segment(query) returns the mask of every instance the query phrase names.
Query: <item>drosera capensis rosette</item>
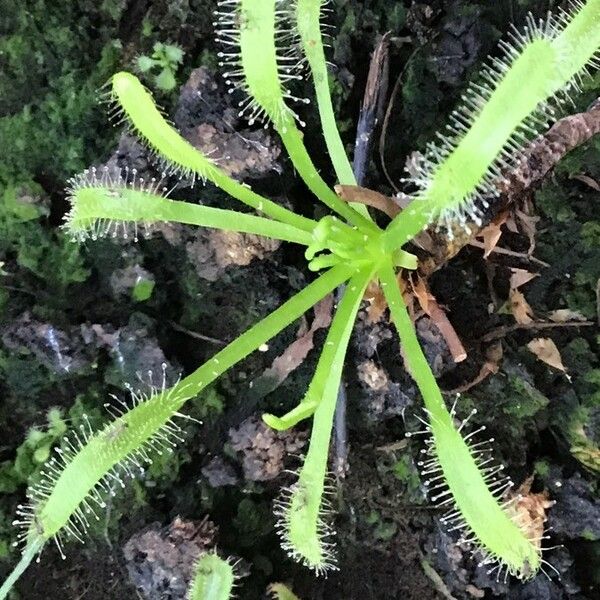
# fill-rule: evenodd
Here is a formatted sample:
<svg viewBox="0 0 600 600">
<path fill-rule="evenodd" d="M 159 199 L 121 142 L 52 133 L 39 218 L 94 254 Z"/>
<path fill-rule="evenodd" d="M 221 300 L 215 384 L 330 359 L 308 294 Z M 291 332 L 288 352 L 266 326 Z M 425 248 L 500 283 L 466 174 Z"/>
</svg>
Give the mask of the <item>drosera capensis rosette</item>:
<svg viewBox="0 0 600 600">
<path fill-rule="evenodd" d="M 297 477 L 277 505 L 282 542 L 291 555 L 320 573 L 336 567 L 327 495 L 327 461 L 335 402 L 351 330 L 367 284 L 376 278 L 382 287 L 399 334 L 406 364 L 425 401 L 428 440 L 421 466 L 434 502 L 450 510 L 444 520 L 474 547 L 485 568 L 527 579 L 542 568 L 541 544 L 520 523 L 508 492 L 512 483 L 492 461 L 485 444 L 471 442 L 477 430 L 467 433 L 447 408 L 417 338 L 398 287 L 396 268 L 414 268 L 417 260 L 401 248 L 427 225 L 461 222 L 467 212 L 476 217 L 494 187 L 491 182 L 520 158 L 519 131 L 527 141 L 553 114 L 552 102 L 563 94 L 576 94 L 579 79 L 598 64 L 600 41 L 600 0 L 577 3 L 570 12 L 538 22 L 530 19 L 526 30 L 504 45 L 504 58 L 497 58 L 483 75 L 489 85 L 471 88 L 455 115 L 456 126 L 439 146 L 432 146 L 423 164 L 416 199 L 382 231 L 368 215 L 341 201 L 316 171 L 306 151 L 294 114 L 286 106 L 291 97 L 284 87 L 293 81 L 282 61 L 282 43 L 289 38 L 296 18 L 301 49 L 313 38 L 323 3 L 298 0 L 287 7 L 278 0 L 219 0 L 218 19 L 221 40 L 227 39 L 229 48 L 223 57 L 253 103 L 250 114 L 264 114 L 281 136 L 296 170 L 316 197 L 337 214 L 314 221 L 275 204 L 227 176 L 214 161 L 198 152 L 160 115 L 151 96 L 133 75 L 119 72 L 111 79 L 109 93 L 123 119 L 144 141 L 168 173 L 179 172 L 209 181 L 262 214 L 256 215 L 192 205 L 164 197 L 160 182 L 143 182 L 133 174 L 89 173 L 74 179 L 69 193 L 72 207 L 64 225 L 77 239 L 117 234 L 132 225 L 171 221 L 264 235 L 304 246 L 309 268 L 320 273 L 307 286 L 170 389 L 163 387 L 135 397 L 100 430 L 84 425 L 65 439 L 63 448 L 45 468 L 45 481 L 29 490 L 30 502 L 19 511 L 23 557 L 0 589 L 1 600 L 48 540 L 55 539 L 61 550 L 67 538 L 84 539 L 88 522 L 102 507 L 104 494 L 141 470 L 152 452 L 172 448 L 182 436 L 177 422 L 185 402 L 278 333 L 338 286 L 346 284 L 311 383 L 299 406 L 282 416 L 264 415 L 270 426 L 283 430 L 306 418 L 313 418 L 310 447 Z M 319 73 L 325 73 L 324 52 L 306 53 L 316 86 Z M 330 147 L 336 147 L 330 123 L 322 129 Z M 316 95 L 321 109 L 327 91 L 323 85 Z M 326 122 L 330 111 L 325 106 L 320 115 Z M 339 177 L 346 177 L 340 160 Z"/>
</svg>

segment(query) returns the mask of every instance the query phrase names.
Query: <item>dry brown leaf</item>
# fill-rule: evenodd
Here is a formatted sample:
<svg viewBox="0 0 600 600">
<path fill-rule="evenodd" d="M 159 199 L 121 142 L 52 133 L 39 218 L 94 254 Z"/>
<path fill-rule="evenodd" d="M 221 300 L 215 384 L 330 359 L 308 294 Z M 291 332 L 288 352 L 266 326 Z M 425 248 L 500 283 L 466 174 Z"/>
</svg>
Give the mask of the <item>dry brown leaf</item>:
<svg viewBox="0 0 600 600">
<path fill-rule="evenodd" d="M 436 244 L 432 235 L 428 230 L 424 229 L 418 234 L 412 238 L 411 243 L 430 254 L 435 254 Z"/>
<path fill-rule="evenodd" d="M 511 290 L 515 290 L 536 277 L 539 276 L 539 273 L 533 273 L 523 269 L 515 268 L 511 268 L 510 287 Z"/>
<path fill-rule="evenodd" d="M 509 214 L 507 211 L 503 211 L 494 218 L 488 225 L 478 232 L 476 237 L 483 239 L 484 249 L 484 258 L 487 258 L 495 248 L 502 234 L 501 226 L 505 224 L 508 218 Z"/>
<path fill-rule="evenodd" d="M 372 190 L 358 186 L 346 185 L 337 184 L 334 189 L 340 198 L 349 203 L 360 203 L 374 208 L 383 212 L 392 219 L 401 212 L 401 207 L 391 198 Z"/>
<path fill-rule="evenodd" d="M 566 372 L 566 370 L 562 362 L 562 359 L 559 350 L 551 338 L 535 338 L 527 344 L 528 349 L 540 360 L 549 365 L 561 371 Z"/>
<path fill-rule="evenodd" d="M 511 311 L 516 321 L 521 325 L 533 322 L 534 313 L 524 296 L 518 289 L 520 287 L 539 275 L 537 273 L 533 273 L 523 269 L 515 268 L 511 268 L 509 303 Z"/>
<path fill-rule="evenodd" d="M 502 342 L 498 341 L 489 346 L 486 352 L 486 361 L 482 366 L 477 376 L 472 380 L 458 387 L 451 390 L 446 390 L 446 393 L 453 394 L 462 393 L 466 392 L 483 381 L 491 374 L 496 374 L 499 370 L 503 354 Z"/>
<path fill-rule="evenodd" d="M 502 234 L 501 226 L 493 222 L 492 222 L 479 232 L 477 236 L 483 238 L 484 248 L 484 258 L 487 258 L 495 248 Z"/>
<path fill-rule="evenodd" d="M 432 297 L 425 282 L 422 278 L 418 277 L 416 279 L 416 283 L 411 276 L 411 285 L 414 295 L 418 302 L 422 310 L 428 315 L 430 315 L 429 303 Z"/>
<path fill-rule="evenodd" d="M 571 321 L 587 321 L 586 317 L 579 312 L 568 309 L 559 309 L 553 311 L 549 313 L 548 317 L 552 322 L 559 323 L 565 323 Z"/>
<path fill-rule="evenodd" d="M 274 359 L 272 365 L 261 375 L 261 379 L 269 380 L 269 385 L 274 389 L 284 381 L 290 373 L 300 366 L 314 346 L 313 338 L 316 331 L 328 327 L 331 322 L 333 306 L 333 295 L 331 293 L 314 306 L 315 316 L 311 325 L 307 331 L 302 325 L 297 338 L 281 355 Z"/>
<path fill-rule="evenodd" d="M 528 254 L 532 254 L 535 249 L 535 237 L 537 230 L 537 224 L 541 217 L 528 214 L 516 208 L 515 212 L 522 230 L 527 235 L 529 242 Z"/>
<path fill-rule="evenodd" d="M 524 296 L 521 292 L 515 289 L 510 290 L 509 302 L 511 311 L 518 324 L 527 324 L 533 322 L 534 313 Z"/>
<path fill-rule="evenodd" d="M 562 362 L 562 359 L 559 351 L 552 339 L 548 338 L 535 338 L 528 343 L 527 346 L 530 351 L 537 356 L 538 359 L 551 366 L 563 372 L 567 372 Z"/>
<path fill-rule="evenodd" d="M 367 315 L 367 322 L 370 324 L 380 323 L 387 308 L 387 302 L 378 281 L 372 280 L 367 287 L 364 298 L 369 304 L 366 311 Z"/>
<path fill-rule="evenodd" d="M 507 217 L 506 221 L 506 225 L 508 230 L 513 233 L 519 233 L 519 230 L 513 214 L 512 213 Z"/>
<path fill-rule="evenodd" d="M 514 516 L 513 520 L 518 520 L 521 528 L 529 539 L 540 549 L 541 543 L 544 532 L 544 525 L 546 518 L 546 510 L 554 505 L 555 501 L 549 500 L 549 496 L 547 491 L 536 493 L 531 493 L 531 486 L 533 479 L 532 475 L 514 492 L 513 497 L 516 497 L 516 502 L 511 505 L 509 510 L 513 512 Z"/>
<path fill-rule="evenodd" d="M 397 276 L 398 286 L 401 292 L 403 298 L 406 305 L 412 322 L 415 323 L 417 317 L 415 307 L 415 295 L 411 292 L 412 286 L 406 285 L 406 284 L 401 272 Z"/>
<path fill-rule="evenodd" d="M 583 174 L 578 174 L 571 177 L 584 183 L 596 191 L 600 191 L 600 183 L 591 177 Z"/>
</svg>

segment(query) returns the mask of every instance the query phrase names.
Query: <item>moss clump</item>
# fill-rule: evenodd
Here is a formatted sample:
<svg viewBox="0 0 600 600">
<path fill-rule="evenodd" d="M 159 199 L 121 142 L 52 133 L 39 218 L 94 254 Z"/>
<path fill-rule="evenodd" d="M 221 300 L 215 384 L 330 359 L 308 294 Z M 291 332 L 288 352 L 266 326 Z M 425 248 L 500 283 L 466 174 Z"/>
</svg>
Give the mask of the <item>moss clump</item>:
<svg viewBox="0 0 600 600">
<path fill-rule="evenodd" d="M 518 376 L 511 376 L 508 380 L 508 387 L 507 392 L 511 402 L 507 402 L 503 408 L 503 412 L 518 420 L 527 419 L 535 415 L 541 410 L 547 406 L 549 402 L 548 398 L 545 396 L 530 383 Z"/>
<path fill-rule="evenodd" d="M 539 226 L 536 254 L 551 265 L 537 281 L 532 282 L 530 298 L 536 302 L 538 298 L 546 302 L 545 309 L 568 308 L 581 313 L 590 319 L 597 319 L 596 287 L 600 276 L 600 224 L 595 207 L 597 192 L 585 182 L 573 180 L 573 176 L 584 175 L 596 180 L 600 179 L 600 142 L 598 136 L 568 155 L 557 167 L 555 177 L 546 181 L 535 197 L 536 205 L 543 219 Z M 548 227 L 553 222 L 556 227 Z"/>
<path fill-rule="evenodd" d="M 53 187 L 74 170 L 79 170 L 96 157 L 107 147 L 107 131 L 99 115 L 93 109 L 97 100 L 97 91 L 117 65 L 121 43 L 111 37 L 125 4 L 119 1 L 97 3 L 85 0 L 81 2 L 53 2 L 45 0 L 33 0 L 25 3 L 11 3 L 10 8 L 0 8 L 0 13 L 6 17 L 4 35 L 0 37 L 0 54 L 2 61 L 0 71 L 0 115 L 0 139 L 10 152 L 5 153 L 0 168 L 0 183 L 27 179 L 33 175 Z"/>
</svg>

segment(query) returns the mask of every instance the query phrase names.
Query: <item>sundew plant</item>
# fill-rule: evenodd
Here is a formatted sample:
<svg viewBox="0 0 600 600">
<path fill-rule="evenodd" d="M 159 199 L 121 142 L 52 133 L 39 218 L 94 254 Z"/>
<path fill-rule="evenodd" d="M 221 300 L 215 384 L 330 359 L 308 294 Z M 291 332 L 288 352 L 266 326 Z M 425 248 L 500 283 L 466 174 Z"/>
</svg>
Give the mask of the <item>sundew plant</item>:
<svg viewBox="0 0 600 600">
<path fill-rule="evenodd" d="M 232 87 L 247 92 L 238 110 L 252 122 L 270 124 L 278 133 L 295 168 L 314 196 L 332 212 L 318 221 L 293 213 L 226 175 L 217 162 L 194 149 L 162 116 L 149 93 L 131 73 L 114 74 L 107 90 L 117 115 L 146 145 L 167 172 L 208 180 L 257 213 L 212 208 L 166 198 L 159 182 L 139 180 L 134 173 L 87 172 L 73 179 L 69 193 L 72 207 L 64 225 L 79 241 L 130 231 L 132 226 L 168 221 L 255 234 L 304 246 L 309 269 L 316 274 L 311 283 L 173 387 L 164 384 L 144 395 L 138 394 L 102 428 L 82 427 L 70 435 L 45 467 L 42 482 L 28 489 L 28 503 L 19 507 L 17 523 L 21 528 L 22 559 L 0 589 L 1 599 L 47 542 L 53 539 L 62 553 L 67 539 L 84 540 L 90 519 L 97 517 L 113 484 L 142 471 L 154 452 L 172 448 L 181 439 L 181 409 L 190 399 L 340 286 L 344 288 L 310 385 L 300 403 L 284 416 L 264 415 L 267 425 L 282 430 L 312 418 L 312 432 L 308 452 L 293 484 L 284 493 L 276 508 L 284 549 L 319 574 L 336 567 L 333 534 L 324 496 L 334 409 L 350 335 L 366 286 L 373 280 L 380 284 L 400 338 L 405 364 L 422 394 L 427 419 L 424 458 L 420 462 L 433 502 L 449 510 L 443 520 L 458 531 L 488 568 L 527 580 L 542 567 L 541 544 L 520 522 L 510 481 L 492 461 L 486 443 L 474 443 L 448 409 L 421 348 L 397 282 L 398 269 L 416 269 L 417 259 L 403 248 L 427 226 L 449 227 L 481 218 L 491 196 L 497 195 L 497 182 L 519 162 L 523 145 L 554 119 L 557 108 L 577 91 L 588 70 L 598 67 L 600 40 L 600 0 L 577 3 L 568 11 L 529 22 L 501 43 L 502 57 L 493 59 L 466 93 L 441 141 L 430 145 L 412 182 L 418 188 L 411 203 L 384 228 L 378 227 L 363 205 L 349 205 L 321 178 L 304 146 L 300 120 L 292 109 L 294 80 L 311 73 L 325 140 L 339 183 L 353 186 L 354 178 L 334 121 L 321 34 L 322 0 L 219 0 L 216 25 L 226 79 Z M 227 589 L 230 574 L 215 558 L 213 567 L 217 589 Z M 210 580 L 199 578 L 199 590 Z"/>
<path fill-rule="evenodd" d="M 234 568 L 228 561 L 221 558 L 215 553 L 206 553 L 201 555 L 196 564 L 186 600 L 227 600 L 231 597 L 235 583 L 236 578 Z"/>
</svg>

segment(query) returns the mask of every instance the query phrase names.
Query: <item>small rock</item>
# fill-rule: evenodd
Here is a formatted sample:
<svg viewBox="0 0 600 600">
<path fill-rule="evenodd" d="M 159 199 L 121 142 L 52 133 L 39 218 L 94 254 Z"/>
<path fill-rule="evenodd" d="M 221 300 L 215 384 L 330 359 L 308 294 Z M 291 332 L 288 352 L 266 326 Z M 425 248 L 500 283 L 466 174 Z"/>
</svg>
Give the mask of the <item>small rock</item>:
<svg viewBox="0 0 600 600">
<path fill-rule="evenodd" d="M 208 464 L 201 469 L 202 474 L 206 477 L 209 485 L 214 488 L 228 486 L 232 486 L 238 484 L 238 478 L 233 467 L 220 456 L 214 456 Z"/>
<path fill-rule="evenodd" d="M 377 366 L 374 361 L 368 360 L 359 364 L 357 368 L 358 375 L 358 379 L 373 391 L 380 391 L 387 390 L 390 384 L 389 379 L 383 368 Z"/>
<path fill-rule="evenodd" d="M 430 67 L 438 81 L 457 86 L 461 84 L 468 68 L 472 66 L 477 59 L 481 48 L 481 15 L 479 10 L 473 10 L 468 12 L 463 10 L 463 14 L 454 15 L 447 18 L 440 36 L 433 42 L 433 51 L 430 60 Z"/>
<path fill-rule="evenodd" d="M 252 416 L 244 421 L 238 428 L 230 429 L 229 434 L 230 443 L 235 451 L 243 453 L 242 465 L 246 479 L 253 481 L 266 481 L 274 479 L 283 471 L 285 457 L 289 454 L 297 454 L 306 442 L 307 436 L 306 432 L 292 430 L 281 432 L 275 431 L 270 428 L 258 417 Z"/>
<path fill-rule="evenodd" d="M 552 466 L 546 483 L 550 489 L 552 498 L 556 500 L 556 504 L 549 513 L 548 525 L 552 528 L 553 534 L 564 536 L 568 539 L 591 539 L 600 540 L 600 501 L 592 489 L 592 485 L 577 472 L 570 478 L 563 478 L 561 469 Z"/>
<path fill-rule="evenodd" d="M 85 356 L 83 349 L 84 341 L 76 329 L 68 331 L 33 318 L 29 312 L 25 312 L 2 329 L 1 338 L 6 348 L 15 351 L 26 350 L 31 353 L 46 367 L 57 374 L 76 373 L 89 363 L 89 358 Z"/>
<path fill-rule="evenodd" d="M 280 247 L 280 241 L 249 234 L 227 231 L 211 230 L 213 231 L 199 231 L 192 242 L 187 242 L 186 249 L 188 257 L 194 265 L 199 276 L 209 281 L 216 281 L 227 267 L 234 265 L 243 266 L 250 264 L 254 259 L 263 260 Z"/>
<path fill-rule="evenodd" d="M 175 116 L 175 122 L 192 145 L 217 162 L 220 167 L 233 177 L 240 180 L 261 177 L 270 172 L 281 172 L 279 161 L 281 148 L 274 135 L 269 131 L 262 128 L 252 129 L 246 128 L 238 115 L 239 110 L 234 104 L 234 100 L 224 87 L 222 80 L 218 78 L 205 67 L 199 67 L 191 72 L 189 79 L 182 88 Z"/>
<path fill-rule="evenodd" d="M 189 521 L 176 517 L 170 525 L 162 527 L 156 522 L 143 531 L 132 536 L 125 545 L 123 550 L 130 578 L 138 590 L 146 600 L 184 600 L 195 563 L 201 554 L 215 547 L 218 533 L 218 527 L 206 518 L 201 521 Z"/>
<path fill-rule="evenodd" d="M 81 326 L 82 334 L 88 343 L 108 350 L 113 361 L 112 365 L 107 372 L 106 380 L 116 386 L 123 388 L 126 383 L 146 393 L 153 386 L 160 388 L 165 377 L 165 386 L 170 387 L 177 381 L 179 373 L 175 366 L 170 364 L 153 333 L 153 322 L 147 317 L 140 313 L 134 313 L 126 326 L 115 330 L 111 325 L 94 324 Z"/>
</svg>

